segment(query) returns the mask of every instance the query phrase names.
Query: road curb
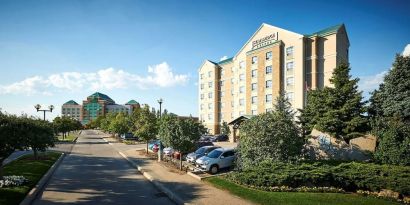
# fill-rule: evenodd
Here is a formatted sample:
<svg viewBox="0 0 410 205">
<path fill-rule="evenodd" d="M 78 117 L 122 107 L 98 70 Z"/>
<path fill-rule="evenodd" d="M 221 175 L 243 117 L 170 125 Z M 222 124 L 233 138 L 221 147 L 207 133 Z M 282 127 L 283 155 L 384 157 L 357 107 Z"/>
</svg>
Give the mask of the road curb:
<svg viewBox="0 0 410 205">
<path fill-rule="evenodd" d="M 160 182 L 151 175 L 143 170 L 143 168 L 136 163 L 129 159 L 126 155 L 119 151 L 117 152 L 125 159 L 126 159 L 129 164 L 134 167 L 147 179 L 152 183 L 153 183 L 155 187 L 167 195 L 168 197 L 169 198 L 177 204 L 180 205 L 187 205 L 190 203 L 185 203 L 180 197 L 169 189 L 167 188 Z"/>
<path fill-rule="evenodd" d="M 38 194 L 42 191 L 44 187 L 47 183 L 55 171 L 61 163 L 64 157 L 65 157 L 65 153 L 62 153 L 59 158 L 50 168 L 46 173 L 39 181 L 30 191 L 26 196 L 22 202 L 21 201 L 20 205 L 28 205 L 32 204 L 35 199 L 37 198 Z"/>
</svg>

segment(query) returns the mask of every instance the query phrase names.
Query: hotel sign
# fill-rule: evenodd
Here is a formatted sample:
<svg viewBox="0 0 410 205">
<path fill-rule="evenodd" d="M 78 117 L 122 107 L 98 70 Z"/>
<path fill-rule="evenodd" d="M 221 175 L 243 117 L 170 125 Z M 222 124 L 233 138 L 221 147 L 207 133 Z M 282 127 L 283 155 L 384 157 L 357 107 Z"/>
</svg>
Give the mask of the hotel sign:
<svg viewBox="0 0 410 205">
<path fill-rule="evenodd" d="M 260 48 L 264 46 L 268 45 L 278 40 L 278 34 L 277 32 L 272 34 L 271 34 L 262 38 L 255 40 L 252 42 L 252 50 L 255 49 Z"/>
</svg>

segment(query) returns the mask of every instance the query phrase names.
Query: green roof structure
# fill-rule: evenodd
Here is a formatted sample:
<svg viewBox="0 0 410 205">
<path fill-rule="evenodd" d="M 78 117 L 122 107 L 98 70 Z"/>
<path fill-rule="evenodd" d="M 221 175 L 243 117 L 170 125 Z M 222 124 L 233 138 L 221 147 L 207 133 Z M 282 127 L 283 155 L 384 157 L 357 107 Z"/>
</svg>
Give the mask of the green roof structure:
<svg viewBox="0 0 410 205">
<path fill-rule="evenodd" d="M 140 104 L 138 102 L 134 100 L 131 100 L 127 102 L 126 105 L 135 105 Z"/>
<path fill-rule="evenodd" d="M 71 101 L 68 101 L 62 105 L 80 105 L 78 103 L 73 100 L 69 100 Z"/>
<path fill-rule="evenodd" d="M 325 36 L 336 33 L 343 25 L 344 27 L 344 24 L 340 24 L 330 27 L 327 28 L 311 34 L 304 35 L 305 37 L 320 36 L 322 37 Z"/>
<path fill-rule="evenodd" d="M 87 97 L 90 98 L 99 98 L 103 100 L 108 101 L 110 103 L 115 104 L 115 101 L 113 100 L 108 96 L 104 94 L 97 92 L 95 92 L 95 93 Z"/>
<path fill-rule="evenodd" d="M 229 58 L 228 58 L 224 60 L 218 62 L 217 64 L 219 65 L 231 62 L 233 61 L 233 57 Z"/>
</svg>

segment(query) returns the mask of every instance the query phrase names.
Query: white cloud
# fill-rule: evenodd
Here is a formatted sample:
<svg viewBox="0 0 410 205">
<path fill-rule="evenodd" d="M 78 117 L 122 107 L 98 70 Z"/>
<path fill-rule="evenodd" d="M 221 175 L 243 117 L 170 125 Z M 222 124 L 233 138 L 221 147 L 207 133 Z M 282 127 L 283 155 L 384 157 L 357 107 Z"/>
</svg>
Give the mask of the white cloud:
<svg viewBox="0 0 410 205">
<path fill-rule="evenodd" d="M 403 56 L 410 56 L 410 44 L 407 44 L 402 53 Z"/>
<path fill-rule="evenodd" d="M 383 72 L 370 76 L 368 76 L 360 77 L 360 80 L 358 84 L 359 88 L 359 89 L 363 91 L 365 95 L 373 91 L 378 88 L 381 83 L 383 82 L 384 78 L 388 71 L 383 71 Z"/>
<path fill-rule="evenodd" d="M 50 75 L 45 77 L 41 76 L 35 76 L 27 78 L 21 81 L 6 85 L 0 85 L 0 94 L 19 94 L 32 95 L 37 94 L 48 95 L 52 95 L 54 91 L 74 91 L 86 89 L 93 90 L 101 90 L 124 89 L 134 87 L 142 89 L 146 89 L 162 87 L 170 87 L 178 85 L 185 85 L 188 81 L 188 75 L 182 74 L 174 74 L 171 67 L 165 62 L 157 65 L 149 66 L 147 75 L 143 76 L 130 73 L 120 69 L 110 68 L 98 70 L 97 72 L 84 73 L 78 72 L 66 72 Z"/>
<path fill-rule="evenodd" d="M 226 56 L 224 56 L 220 58 L 220 62 L 221 61 L 228 59 L 228 57 Z"/>
</svg>

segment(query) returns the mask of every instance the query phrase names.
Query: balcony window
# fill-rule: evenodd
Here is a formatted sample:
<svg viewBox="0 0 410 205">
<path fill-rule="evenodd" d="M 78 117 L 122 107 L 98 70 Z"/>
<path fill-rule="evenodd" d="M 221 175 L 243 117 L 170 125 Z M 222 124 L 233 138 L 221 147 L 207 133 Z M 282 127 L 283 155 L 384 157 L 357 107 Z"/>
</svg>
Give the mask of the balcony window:
<svg viewBox="0 0 410 205">
<path fill-rule="evenodd" d="M 242 60 L 239 64 L 239 68 L 242 69 L 245 67 L 245 62 L 243 61 Z"/>
<path fill-rule="evenodd" d="M 251 86 L 251 90 L 253 91 L 257 90 L 257 83 L 252 83 Z"/>
<path fill-rule="evenodd" d="M 272 101 L 272 96 L 273 95 L 270 94 L 266 95 L 265 100 L 266 103 L 271 103 Z"/>
<path fill-rule="evenodd" d="M 239 76 L 239 80 L 242 81 L 246 80 L 245 79 L 245 78 L 244 74 L 240 74 Z"/>
<path fill-rule="evenodd" d="M 239 89 L 240 94 L 241 93 L 244 93 L 245 89 L 244 90 L 244 86 L 241 86 Z"/>
<path fill-rule="evenodd" d="M 267 52 L 266 55 L 266 60 L 268 61 L 272 59 L 272 52 Z"/>
<path fill-rule="evenodd" d="M 239 99 L 239 105 L 242 106 L 244 105 L 244 99 Z"/>
<path fill-rule="evenodd" d="M 266 66 L 265 70 L 267 75 L 271 74 L 272 72 L 272 66 Z"/>
<path fill-rule="evenodd" d="M 272 80 L 267 80 L 266 83 L 266 88 L 271 88 L 272 86 Z"/>
<path fill-rule="evenodd" d="M 257 96 L 252 96 L 251 100 L 252 104 L 256 104 L 257 102 Z"/>
<path fill-rule="evenodd" d="M 252 64 L 257 64 L 258 62 L 258 57 L 257 56 L 253 56 L 252 59 Z"/>
<path fill-rule="evenodd" d="M 255 69 L 251 71 L 251 77 L 254 78 L 257 76 L 257 70 Z"/>
</svg>

